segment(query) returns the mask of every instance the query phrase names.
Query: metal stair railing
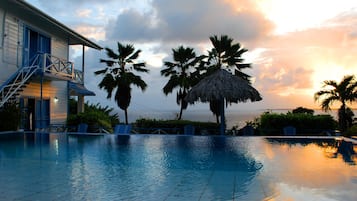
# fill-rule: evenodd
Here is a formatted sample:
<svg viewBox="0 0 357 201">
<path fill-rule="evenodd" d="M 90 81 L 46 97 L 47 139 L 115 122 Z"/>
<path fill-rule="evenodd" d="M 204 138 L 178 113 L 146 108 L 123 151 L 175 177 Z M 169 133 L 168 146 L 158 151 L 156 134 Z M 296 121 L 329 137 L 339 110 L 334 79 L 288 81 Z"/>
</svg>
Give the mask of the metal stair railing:
<svg viewBox="0 0 357 201">
<path fill-rule="evenodd" d="M 41 67 L 38 65 L 41 58 L 39 57 L 42 55 L 36 55 L 32 62 L 31 66 L 19 68 L 9 79 L 0 86 L 0 107 L 1 107 L 18 92 L 21 88 L 25 86 L 26 82 L 32 77 L 32 75 L 36 73 Z"/>
<path fill-rule="evenodd" d="M 14 97 L 21 88 L 25 86 L 26 82 L 37 72 L 46 73 L 65 79 L 69 79 L 79 83 L 83 83 L 83 72 L 75 69 L 73 63 L 46 53 L 37 53 L 31 60 L 32 62 L 30 66 L 26 67 L 19 68 L 11 77 L 0 86 L 0 108 L 10 99 Z"/>
</svg>

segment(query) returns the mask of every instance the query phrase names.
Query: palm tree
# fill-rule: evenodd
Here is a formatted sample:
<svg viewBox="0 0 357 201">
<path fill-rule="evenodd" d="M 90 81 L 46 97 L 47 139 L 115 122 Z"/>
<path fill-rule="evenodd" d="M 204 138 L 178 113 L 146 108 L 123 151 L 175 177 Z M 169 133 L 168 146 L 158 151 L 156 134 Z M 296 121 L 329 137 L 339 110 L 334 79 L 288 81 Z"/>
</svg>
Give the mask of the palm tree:
<svg viewBox="0 0 357 201">
<path fill-rule="evenodd" d="M 240 71 L 245 68 L 249 68 L 252 66 L 247 63 L 243 63 L 244 59 L 242 57 L 243 54 L 249 50 L 241 47 L 240 43 L 234 43 L 233 39 L 226 35 L 222 35 L 219 37 L 215 35 L 210 37 L 210 40 L 213 46 L 213 48 L 209 51 L 208 60 L 208 67 L 206 67 L 206 74 L 203 76 L 206 76 L 220 69 L 224 69 L 230 72 L 234 75 L 242 78 L 249 81 L 250 76 Z M 218 123 L 219 123 L 220 109 L 220 105 L 221 105 L 220 101 L 210 101 L 210 109 L 216 117 Z"/>
<path fill-rule="evenodd" d="M 233 74 L 249 81 L 250 76 L 240 71 L 245 68 L 249 68 L 252 66 L 247 63 L 243 63 L 244 59 L 242 57 L 243 54 L 249 50 L 241 47 L 240 43 L 232 43 L 235 41 L 227 35 L 217 36 L 215 35 L 210 37 L 210 40 L 213 46 L 213 47 L 209 52 L 208 61 L 210 65 L 208 69 L 209 73 L 218 69 L 225 69 L 229 71 Z"/>
<path fill-rule="evenodd" d="M 163 89 L 164 94 L 167 95 L 172 92 L 175 88 L 178 88 L 177 97 L 176 95 L 177 104 L 180 105 L 180 112 L 178 118 L 179 121 L 182 117 L 183 110 L 187 109 L 188 103 L 184 99 L 188 91 L 194 84 L 197 77 L 195 67 L 202 58 L 203 56 L 198 57 L 197 58 L 193 48 L 180 46 L 177 48 L 172 50 L 173 62 L 165 61 L 164 64 L 167 67 L 161 70 L 161 75 L 166 77 L 170 77 Z"/>
<path fill-rule="evenodd" d="M 119 42 L 117 43 L 118 49 L 118 54 L 109 48 L 105 48 L 107 55 L 109 59 L 100 59 L 100 63 L 106 63 L 107 67 L 101 70 L 96 71 L 94 75 L 98 75 L 102 74 L 104 77 L 98 85 L 100 89 L 104 89 L 108 93 L 107 98 L 111 99 L 114 89 L 115 91 L 114 98 L 117 104 L 125 113 L 125 123 L 128 124 L 128 117 L 127 108 L 129 107 L 131 99 L 131 85 L 134 85 L 138 87 L 143 91 L 146 89 L 147 85 L 141 78 L 141 77 L 135 74 L 131 71 L 144 72 L 146 73 L 150 71 L 145 67 L 145 63 L 141 62 L 137 63 L 135 62 L 142 50 L 135 50 L 134 46 L 130 44 L 123 45 Z"/>
<path fill-rule="evenodd" d="M 351 115 L 351 109 L 347 107 L 347 103 L 351 103 L 356 100 L 357 96 L 357 83 L 353 75 L 348 75 L 343 78 L 340 84 L 333 80 L 328 80 L 324 81 L 323 89 L 315 93 L 314 97 L 315 101 L 322 99 L 321 106 L 323 110 L 327 111 L 331 109 L 330 106 L 339 101 L 341 105 L 338 111 L 338 118 L 340 129 L 344 131 L 351 126 L 349 122 L 353 115 L 353 112 Z"/>
</svg>

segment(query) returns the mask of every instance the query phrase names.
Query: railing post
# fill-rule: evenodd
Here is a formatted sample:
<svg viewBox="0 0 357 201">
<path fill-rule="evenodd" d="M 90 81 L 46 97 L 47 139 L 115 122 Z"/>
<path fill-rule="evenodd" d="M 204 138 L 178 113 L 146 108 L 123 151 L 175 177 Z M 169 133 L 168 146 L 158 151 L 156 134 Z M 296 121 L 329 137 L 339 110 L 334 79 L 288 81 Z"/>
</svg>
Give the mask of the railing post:
<svg viewBox="0 0 357 201">
<path fill-rule="evenodd" d="M 74 63 L 71 62 L 70 65 L 71 63 L 71 78 L 74 79 L 75 79 L 75 74 Z"/>
<path fill-rule="evenodd" d="M 45 72 L 46 66 L 46 55 L 47 57 L 46 53 L 44 53 L 42 59 L 42 72 Z"/>
<path fill-rule="evenodd" d="M 84 68 L 85 62 L 85 47 L 86 46 L 82 45 L 82 83 L 84 83 L 84 78 L 85 66 Z"/>
</svg>

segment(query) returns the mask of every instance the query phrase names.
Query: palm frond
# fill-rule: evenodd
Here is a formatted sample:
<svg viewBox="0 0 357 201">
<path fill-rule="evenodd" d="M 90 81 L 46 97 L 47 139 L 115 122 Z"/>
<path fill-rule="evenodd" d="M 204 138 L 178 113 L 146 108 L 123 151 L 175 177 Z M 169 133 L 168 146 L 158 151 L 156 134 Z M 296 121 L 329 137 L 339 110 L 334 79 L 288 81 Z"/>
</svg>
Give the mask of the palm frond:
<svg viewBox="0 0 357 201">
<path fill-rule="evenodd" d="M 193 48 L 181 46 L 177 47 L 179 48 L 172 49 L 173 62 L 167 61 L 164 62 L 165 68 L 161 70 L 161 75 L 166 77 L 170 77 L 163 89 L 164 94 L 167 95 L 172 92 L 174 88 L 178 87 L 185 88 L 189 88 L 194 82 L 194 77 L 190 76 L 195 73 L 195 78 L 199 70 L 197 64 L 202 63 L 205 56 L 196 57 L 196 53 L 195 53 Z"/>
<path fill-rule="evenodd" d="M 317 92 L 314 95 L 314 100 L 317 101 L 322 98 L 327 97 L 338 97 L 338 94 L 336 94 L 335 90 L 321 90 Z"/>
<path fill-rule="evenodd" d="M 138 58 L 140 53 L 141 53 L 141 50 L 140 49 L 136 51 L 127 59 L 130 60 L 134 60 Z"/>
<path fill-rule="evenodd" d="M 124 45 L 119 42 L 118 43 L 118 47 L 119 57 L 123 59 L 125 59 L 129 57 L 135 50 L 134 46 L 132 44 L 128 44 Z"/>
<path fill-rule="evenodd" d="M 117 87 L 116 85 L 116 81 L 111 74 L 106 74 L 102 80 L 98 85 L 98 86 L 100 89 L 104 88 L 105 92 L 106 90 L 108 94 L 107 97 L 109 100 L 112 96 L 112 93 L 115 88 Z"/>
<path fill-rule="evenodd" d="M 136 75 L 131 72 L 127 72 L 125 75 L 126 83 L 132 84 L 138 87 L 142 90 L 144 91 L 146 89 L 147 85 L 143 79 L 142 81 L 142 78 L 140 76 Z"/>
<path fill-rule="evenodd" d="M 160 71 L 161 75 L 167 77 L 172 75 L 176 75 L 177 73 L 174 68 L 174 66 L 170 66 L 166 68 L 165 68 Z"/>
<path fill-rule="evenodd" d="M 110 58 L 114 59 L 115 60 L 119 58 L 119 55 L 115 53 L 112 49 L 109 48 L 105 48 L 107 56 Z"/>
<path fill-rule="evenodd" d="M 334 102 L 340 100 L 334 96 L 332 96 L 325 98 L 321 103 L 321 108 L 326 111 L 330 110 L 330 104 L 331 106 Z"/>
<path fill-rule="evenodd" d="M 172 93 L 173 89 L 179 86 L 180 82 L 179 78 L 177 76 L 173 76 L 171 77 L 170 78 L 168 82 L 167 82 L 163 88 L 163 91 L 165 95 L 169 95 L 167 94 Z"/>
<path fill-rule="evenodd" d="M 252 67 L 250 63 L 240 63 L 236 64 L 236 67 L 240 70 L 246 68 L 251 68 Z"/>
<path fill-rule="evenodd" d="M 135 70 L 139 72 L 149 72 L 149 69 L 145 68 L 146 64 L 144 62 L 142 63 L 137 63 L 133 64 L 134 71 Z"/>
<path fill-rule="evenodd" d="M 112 60 L 110 60 L 100 59 L 100 63 L 107 63 L 105 64 L 109 67 L 111 67 L 116 63 L 118 63 L 116 61 Z"/>
<path fill-rule="evenodd" d="M 104 68 L 106 69 L 99 70 L 94 72 L 95 75 L 104 74 L 107 72 L 108 68 Z"/>
<path fill-rule="evenodd" d="M 326 80 L 322 83 L 324 83 L 323 87 L 326 87 L 330 86 L 334 88 L 338 88 L 338 85 L 336 81 L 332 80 Z"/>
</svg>

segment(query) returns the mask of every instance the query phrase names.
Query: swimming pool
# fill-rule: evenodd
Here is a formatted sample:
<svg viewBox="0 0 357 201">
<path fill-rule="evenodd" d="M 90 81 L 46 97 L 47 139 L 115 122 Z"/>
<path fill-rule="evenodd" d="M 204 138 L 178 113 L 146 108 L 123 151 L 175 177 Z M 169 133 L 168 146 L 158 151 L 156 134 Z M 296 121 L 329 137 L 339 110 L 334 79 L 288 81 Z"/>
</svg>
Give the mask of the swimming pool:
<svg viewBox="0 0 357 201">
<path fill-rule="evenodd" d="M 353 151 L 340 149 L 336 140 L 323 138 L 315 139 L 291 139 L 252 137 L 225 137 L 158 135 L 139 135 L 121 136 L 107 135 L 93 136 L 54 134 L 10 134 L 0 136 L 0 200 L 159 200 L 244 200 L 248 201 L 261 200 L 324 200 L 328 201 L 339 200 L 357 200 L 357 157 Z M 351 148 L 356 152 L 356 144 Z"/>
</svg>

